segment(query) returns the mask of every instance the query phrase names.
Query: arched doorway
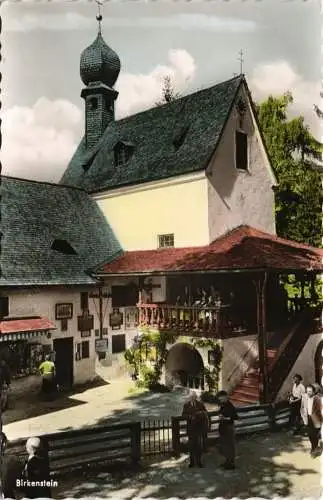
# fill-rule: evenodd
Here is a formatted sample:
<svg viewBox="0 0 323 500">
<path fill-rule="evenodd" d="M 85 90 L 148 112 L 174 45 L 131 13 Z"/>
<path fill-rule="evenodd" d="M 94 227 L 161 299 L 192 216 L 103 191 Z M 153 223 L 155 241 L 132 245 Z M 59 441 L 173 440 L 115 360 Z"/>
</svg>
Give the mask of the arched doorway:
<svg viewBox="0 0 323 500">
<path fill-rule="evenodd" d="M 204 366 L 202 358 L 199 352 L 191 345 L 187 343 L 177 343 L 170 349 L 165 362 L 166 381 L 166 385 L 170 386 L 179 384 L 185 387 L 204 390 Z"/>
<path fill-rule="evenodd" d="M 316 351 L 315 358 L 315 380 L 318 384 L 322 385 L 323 369 L 323 341 L 321 341 L 318 346 Z"/>
</svg>

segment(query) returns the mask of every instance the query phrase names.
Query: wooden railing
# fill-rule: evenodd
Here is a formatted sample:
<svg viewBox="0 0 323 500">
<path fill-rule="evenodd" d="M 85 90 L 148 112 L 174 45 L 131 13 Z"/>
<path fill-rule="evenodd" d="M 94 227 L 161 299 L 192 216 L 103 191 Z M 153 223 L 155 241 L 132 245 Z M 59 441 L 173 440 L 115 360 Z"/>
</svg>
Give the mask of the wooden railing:
<svg viewBox="0 0 323 500">
<path fill-rule="evenodd" d="M 298 322 L 287 336 L 279 350 L 272 366 L 268 377 L 269 385 L 270 400 L 273 401 L 277 395 L 298 357 L 305 345 L 310 335 L 315 332 L 315 327 L 316 327 L 313 310 L 308 310 L 301 315 Z"/>
<path fill-rule="evenodd" d="M 193 306 L 182 306 L 159 304 L 138 304 L 139 314 L 139 325 L 151 327 L 161 330 L 169 330 L 179 334 L 188 332 L 192 335 L 207 337 L 209 336 L 216 337 L 220 337 L 228 335 L 236 336 L 244 334 L 249 330 L 242 320 L 235 317 L 234 311 L 230 305 L 224 304 L 220 306 L 205 306 L 201 307 Z"/>
<path fill-rule="evenodd" d="M 44 454 L 49 460 L 50 474 L 56 476 L 80 468 L 87 468 L 91 465 L 96 466 L 100 464 L 121 464 L 126 461 L 136 465 L 141 459 L 155 455 L 179 455 L 187 446 L 187 424 L 186 419 L 180 416 L 169 418 L 119 424 L 98 425 L 77 430 L 65 431 L 41 436 Z M 284 402 L 275 405 L 257 405 L 237 408 L 238 418 L 236 425 L 237 434 L 246 435 L 263 431 L 278 430 L 288 425 L 290 410 L 288 403 Z M 27 437 L 9 442 L 6 455 L 14 455 L 23 462 L 26 457 L 25 445 Z M 219 411 L 209 412 L 210 427 L 207 440 L 211 443 L 218 440 Z"/>
<path fill-rule="evenodd" d="M 141 453 L 141 426 L 140 422 L 129 422 L 122 424 L 98 425 L 81 429 L 59 432 L 40 436 L 43 445 L 43 449 L 47 452 L 50 465 L 50 470 L 52 474 L 57 474 L 70 469 L 74 469 L 86 467 L 92 464 L 105 463 L 114 463 L 120 461 L 128 461 L 136 464 L 140 459 Z M 25 456 L 25 448 L 26 438 L 13 441 L 8 443 L 8 448 L 5 454 L 21 457 Z"/>
</svg>

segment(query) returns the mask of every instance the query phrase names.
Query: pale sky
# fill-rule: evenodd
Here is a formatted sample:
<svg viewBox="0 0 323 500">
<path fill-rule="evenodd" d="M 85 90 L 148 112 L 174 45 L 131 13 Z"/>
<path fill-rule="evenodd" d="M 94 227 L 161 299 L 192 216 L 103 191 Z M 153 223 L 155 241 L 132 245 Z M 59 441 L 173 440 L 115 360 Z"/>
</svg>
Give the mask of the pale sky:
<svg viewBox="0 0 323 500">
<path fill-rule="evenodd" d="M 178 92 L 185 94 L 230 78 L 239 71 L 238 53 L 241 48 L 244 52 L 244 72 L 255 100 L 265 99 L 269 94 L 280 95 L 288 90 L 292 91 L 295 101 L 292 113 L 302 113 L 314 134 L 320 139 L 319 123 L 313 112 L 313 104 L 319 102 L 321 67 L 321 21 L 319 0 L 301 1 L 267 0 L 193 1 L 162 2 L 117 1 L 104 3 L 102 31 L 104 39 L 120 56 L 122 68 L 116 87 L 119 92 L 117 103 L 117 117 L 125 116 L 151 107 L 160 99 L 162 75 L 171 74 Z M 95 39 L 97 31 L 95 2 L 4 3 L 1 7 L 2 24 L 2 124 L 3 138 L 1 156 L 4 174 L 41 180 L 58 182 L 83 134 L 84 126 L 83 102 L 80 96 L 82 85 L 79 74 L 79 60 L 81 52 Z"/>
</svg>

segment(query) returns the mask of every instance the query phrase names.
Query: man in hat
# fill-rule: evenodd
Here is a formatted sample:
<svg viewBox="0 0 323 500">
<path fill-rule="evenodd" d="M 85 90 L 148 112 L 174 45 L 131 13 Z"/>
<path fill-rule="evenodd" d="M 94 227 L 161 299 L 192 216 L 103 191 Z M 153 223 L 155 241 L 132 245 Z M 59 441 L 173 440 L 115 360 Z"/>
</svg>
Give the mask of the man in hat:
<svg viewBox="0 0 323 500">
<path fill-rule="evenodd" d="M 188 402 L 184 404 L 182 414 L 187 420 L 187 431 L 189 442 L 190 462 L 189 467 L 191 468 L 196 466 L 203 467 L 202 462 L 202 454 L 205 436 L 205 423 L 208 418 L 206 409 L 203 403 L 198 400 L 196 392 L 192 390 Z"/>
<path fill-rule="evenodd" d="M 23 481 L 21 488 L 27 498 L 33 499 L 36 498 L 51 498 L 50 478 L 50 474 L 48 460 L 43 447 L 41 441 L 38 437 L 32 437 L 27 440 L 26 447 L 28 458 L 24 468 Z"/>
</svg>

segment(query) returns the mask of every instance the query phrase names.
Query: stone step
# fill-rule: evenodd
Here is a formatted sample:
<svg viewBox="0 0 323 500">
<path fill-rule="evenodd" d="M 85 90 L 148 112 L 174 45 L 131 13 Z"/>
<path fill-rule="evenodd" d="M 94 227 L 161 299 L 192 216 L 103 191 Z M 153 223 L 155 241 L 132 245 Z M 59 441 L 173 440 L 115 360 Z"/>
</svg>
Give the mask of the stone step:
<svg viewBox="0 0 323 500">
<path fill-rule="evenodd" d="M 259 401 L 255 399 L 246 398 L 242 396 L 238 395 L 236 396 L 232 395 L 231 397 L 230 395 L 230 399 L 235 406 L 247 406 L 251 405 L 258 404 Z"/>
<path fill-rule="evenodd" d="M 259 388 L 249 390 L 245 387 L 239 386 L 238 389 L 237 387 L 231 395 L 238 396 L 236 395 L 253 399 L 259 399 L 259 395 L 260 393 Z"/>
</svg>

